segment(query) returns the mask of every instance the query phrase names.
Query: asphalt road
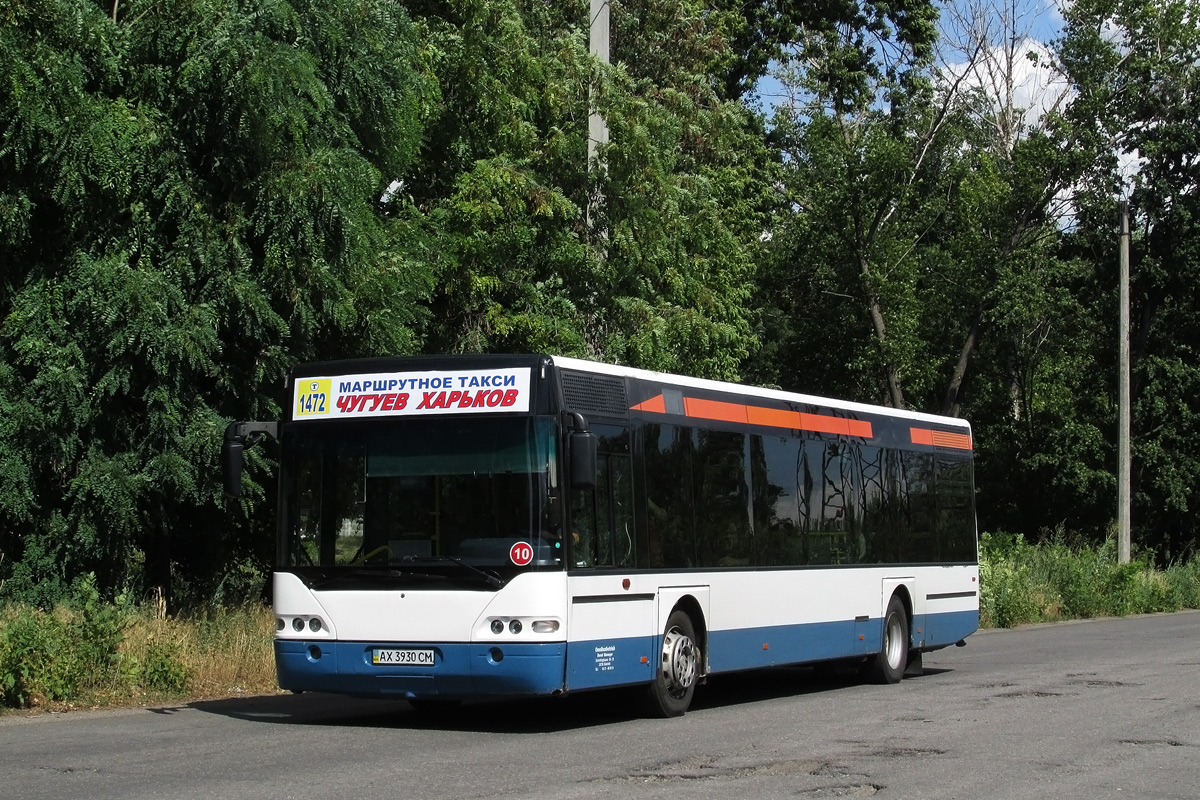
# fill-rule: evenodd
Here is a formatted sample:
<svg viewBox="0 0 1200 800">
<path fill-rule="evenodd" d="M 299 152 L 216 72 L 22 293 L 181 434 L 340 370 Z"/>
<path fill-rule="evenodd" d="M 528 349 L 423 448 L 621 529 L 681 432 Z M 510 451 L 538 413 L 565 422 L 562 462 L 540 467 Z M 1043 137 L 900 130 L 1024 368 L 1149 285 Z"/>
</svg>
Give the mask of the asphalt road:
<svg viewBox="0 0 1200 800">
<path fill-rule="evenodd" d="M 314 695 L 245 698 L 139 710 L 0 717 L 0 797 L 5 800 L 139 798 L 400 798 L 406 800 L 449 798 L 820 798 L 834 797 L 1039 799 L 1200 798 L 1200 611 L 1177 614 L 1041 626 L 976 634 L 967 644 L 925 656 L 925 674 L 892 686 L 863 685 L 849 678 L 790 668 L 713 680 L 699 691 L 691 712 L 679 720 L 640 719 L 628 710 L 624 693 L 583 694 L 565 700 L 474 704 L 442 716 L 420 716 L 401 702 L 377 703 Z"/>
</svg>

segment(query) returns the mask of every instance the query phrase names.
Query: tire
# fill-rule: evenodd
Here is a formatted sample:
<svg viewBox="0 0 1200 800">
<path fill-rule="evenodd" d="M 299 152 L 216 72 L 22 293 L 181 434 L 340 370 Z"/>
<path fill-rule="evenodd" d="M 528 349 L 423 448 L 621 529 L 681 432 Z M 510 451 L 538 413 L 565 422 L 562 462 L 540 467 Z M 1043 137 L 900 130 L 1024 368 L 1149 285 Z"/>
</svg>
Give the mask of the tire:
<svg viewBox="0 0 1200 800">
<path fill-rule="evenodd" d="M 692 621 L 685 611 L 677 609 L 670 614 L 666 624 L 654 679 L 647 688 L 647 705 L 649 713 L 653 716 L 666 718 L 682 716 L 690 706 L 703 663 L 702 650 L 697 642 Z"/>
<path fill-rule="evenodd" d="M 883 627 L 882 650 L 867 662 L 867 673 L 872 681 L 882 684 L 894 684 L 902 679 L 908 662 L 909 642 L 909 625 L 905 606 L 898 596 L 893 595 L 889 602 L 884 618 Z"/>
</svg>

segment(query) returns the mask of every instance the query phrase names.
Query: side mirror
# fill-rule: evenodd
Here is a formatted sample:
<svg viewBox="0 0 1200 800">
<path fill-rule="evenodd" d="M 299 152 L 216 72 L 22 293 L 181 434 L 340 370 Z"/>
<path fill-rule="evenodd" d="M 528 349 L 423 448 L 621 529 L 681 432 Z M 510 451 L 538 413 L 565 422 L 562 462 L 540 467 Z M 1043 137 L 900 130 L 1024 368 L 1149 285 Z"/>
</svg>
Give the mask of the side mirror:
<svg viewBox="0 0 1200 800">
<path fill-rule="evenodd" d="M 241 481 L 242 477 L 244 442 L 237 436 L 236 427 L 237 423 L 231 422 L 226 429 L 222 450 L 222 463 L 224 490 L 226 495 L 232 497 L 239 497 L 241 493 Z"/>
<path fill-rule="evenodd" d="M 226 494 L 231 497 L 241 496 L 241 484 L 243 465 L 243 455 L 245 447 L 253 446 L 266 437 L 278 440 L 279 426 L 277 422 L 241 422 L 233 421 L 226 426 L 222 451 L 222 465 L 224 488 Z"/>
<path fill-rule="evenodd" d="M 223 443 L 222 454 L 224 490 L 229 497 L 237 497 L 241 495 L 241 485 L 244 445 L 237 441 L 227 441 Z"/>
<path fill-rule="evenodd" d="M 570 434 L 570 482 L 573 489 L 586 489 L 595 488 L 597 481 L 597 440 L 594 434 L 586 430 L 581 431 L 577 430 Z"/>
</svg>

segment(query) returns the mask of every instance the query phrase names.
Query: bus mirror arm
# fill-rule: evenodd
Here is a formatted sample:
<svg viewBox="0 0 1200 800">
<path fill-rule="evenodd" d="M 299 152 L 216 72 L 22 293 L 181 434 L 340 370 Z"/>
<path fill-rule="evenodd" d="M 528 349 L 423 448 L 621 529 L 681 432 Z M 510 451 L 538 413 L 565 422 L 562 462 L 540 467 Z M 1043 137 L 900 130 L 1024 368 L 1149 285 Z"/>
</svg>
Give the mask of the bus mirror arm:
<svg viewBox="0 0 1200 800">
<path fill-rule="evenodd" d="M 231 497 L 239 497 L 241 493 L 241 483 L 244 449 L 256 445 L 266 437 L 278 440 L 278 422 L 240 422 L 234 421 L 227 424 L 222 450 L 222 466 L 225 494 Z"/>
<path fill-rule="evenodd" d="M 563 412 L 571 427 L 569 444 L 570 485 L 576 489 L 590 489 L 596 487 L 597 477 L 597 441 L 595 435 L 591 432 L 583 415 L 576 412 Z"/>
</svg>

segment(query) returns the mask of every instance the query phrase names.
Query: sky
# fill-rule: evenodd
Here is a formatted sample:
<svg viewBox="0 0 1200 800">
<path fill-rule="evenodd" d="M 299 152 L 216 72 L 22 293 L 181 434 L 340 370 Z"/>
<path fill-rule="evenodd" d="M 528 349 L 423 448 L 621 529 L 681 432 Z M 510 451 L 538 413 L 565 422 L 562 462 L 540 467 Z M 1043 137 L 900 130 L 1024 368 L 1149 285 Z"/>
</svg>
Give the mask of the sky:
<svg viewBox="0 0 1200 800">
<path fill-rule="evenodd" d="M 943 53 L 942 64 L 948 74 L 958 74 L 965 68 L 966 58 L 962 51 L 969 37 L 964 32 L 964 18 L 977 10 L 982 13 L 981 23 L 989 30 L 989 39 L 997 44 L 1015 37 L 1019 42 L 1019 57 L 1011 59 L 1013 67 L 1014 105 L 1027 110 L 1026 122 L 1031 125 L 1066 91 L 1066 84 L 1053 73 L 1048 45 L 1060 33 L 1063 23 L 1060 0 L 960 0 L 945 0 L 940 4 Z M 787 102 L 787 93 L 777 77 L 768 76 L 759 82 L 756 101 L 751 104 L 769 114 L 774 107 Z M 986 87 L 989 81 L 985 70 L 976 70 L 967 80 Z M 992 62 L 1003 61 L 1001 52 L 992 50 Z M 1037 56 L 1035 61 L 1023 56 L 1027 52 Z"/>
<path fill-rule="evenodd" d="M 1070 85 L 1054 70 L 1051 43 L 1062 33 L 1063 21 L 1059 0 L 950 0 L 943 4 L 942 19 L 943 67 L 946 73 L 958 76 L 968 69 L 966 84 L 982 87 L 991 96 L 1001 96 L 1010 81 L 1013 89 L 1012 103 L 1015 107 L 1026 110 L 1025 123 L 1034 127 L 1047 110 L 1065 99 Z M 989 48 L 973 69 L 969 69 L 966 54 L 977 39 L 966 32 L 969 27 L 973 33 L 984 29 Z M 972 23 L 964 22 L 963 17 L 980 8 L 985 14 Z M 1006 68 L 1011 69 L 1011 79 L 1006 72 Z"/>
</svg>

